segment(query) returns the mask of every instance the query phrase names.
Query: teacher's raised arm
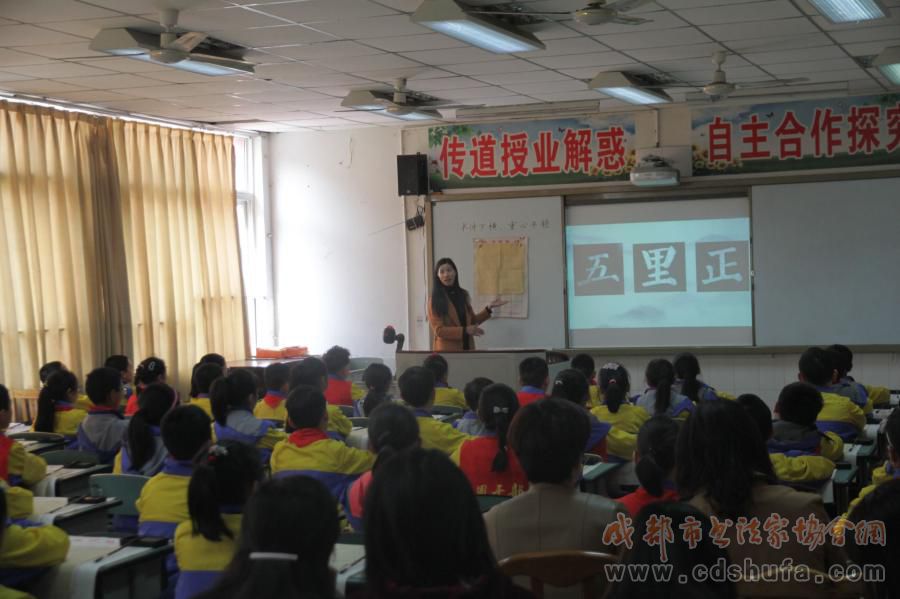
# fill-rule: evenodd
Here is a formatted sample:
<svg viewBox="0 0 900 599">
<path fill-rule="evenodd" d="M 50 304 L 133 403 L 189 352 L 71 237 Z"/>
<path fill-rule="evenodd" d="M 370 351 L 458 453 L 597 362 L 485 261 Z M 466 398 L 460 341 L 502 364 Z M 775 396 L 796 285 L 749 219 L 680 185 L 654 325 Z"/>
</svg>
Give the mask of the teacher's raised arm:
<svg viewBox="0 0 900 599">
<path fill-rule="evenodd" d="M 484 333 L 479 325 L 491 317 L 493 309 L 508 303 L 499 299 L 495 299 L 477 314 L 473 310 L 468 292 L 459 286 L 457 266 L 450 258 L 442 258 L 435 264 L 431 296 L 428 302 L 428 313 L 429 321 L 434 337 L 433 350 L 438 351 L 465 351 L 475 349 L 474 338 Z"/>
</svg>

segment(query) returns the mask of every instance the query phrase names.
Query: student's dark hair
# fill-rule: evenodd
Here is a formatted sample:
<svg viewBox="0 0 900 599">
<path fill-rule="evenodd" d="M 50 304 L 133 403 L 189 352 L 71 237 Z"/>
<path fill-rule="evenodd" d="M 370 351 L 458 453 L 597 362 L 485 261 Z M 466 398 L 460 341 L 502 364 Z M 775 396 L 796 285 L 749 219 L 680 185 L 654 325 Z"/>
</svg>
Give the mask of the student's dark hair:
<svg viewBox="0 0 900 599">
<path fill-rule="evenodd" d="M 570 362 L 571 369 L 572 368 L 579 371 L 589 380 L 594 376 L 596 368 L 594 359 L 588 354 L 584 353 L 580 353 L 573 357 Z"/>
<path fill-rule="evenodd" d="M 11 400 L 9 392 L 6 386 L 0 384 L 0 411 L 9 410 L 11 409 Z"/>
<path fill-rule="evenodd" d="M 897 540 L 900 536 L 900 479 L 894 479 L 880 484 L 860 501 L 849 514 L 849 520 L 854 523 L 862 523 L 883 522 L 885 527 L 885 544 L 871 541 L 856 543 L 856 536 L 852 530 L 845 530 L 850 557 L 858 564 L 881 565 L 884 569 L 884 579 L 879 582 L 869 582 L 866 597 L 873 599 L 895 599 L 900 596 L 900 570 L 896 567 L 900 562 L 900 544 Z"/>
<path fill-rule="evenodd" d="M 423 367 L 429 370 L 433 373 L 436 382 L 442 381 L 447 376 L 449 369 L 449 365 L 446 359 L 441 354 L 434 353 L 425 358 L 422 364 Z"/>
<path fill-rule="evenodd" d="M 675 356 L 673 365 L 677 379 L 682 380 L 681 393 L 696 403 L 700 400 L 699 393 L 702 387 L 702 383 L 697 379 L 701 372 L 699 362 L 696 356 L 689 352 L 682 352 Z"/>
<path fill-rule="evenodd" d="M 326 351 L 322 358 L 330 374 L 336 374 L 349 365 L 350 359 L 350 352 L 346 348 L 335 345 Z"/>
<path fill-rule="evenodd" d="M 524 385 L 543 388 L 549 376 L 549 368 L 547 363 L 544 359 L 536 357 L 529 357 L 520 362 L 518 368 L 520 381 Z"/>
<path fill-rule="evenodd" d="M 798 365 L 800 372 L 807 382 L 815 386 L 822 386 L 830 384 L 835 366 L 832 362 L 832 356 L 824 349 L 817 347 L 811 347 L 802 353 Z"/>
<path fill-rule="evenodd" d="M 853 367 L 853 354 L 851 350 L 848 346 L 840 344 L 834 344 L 825 349 L 832 354 L 833 365 L 841 377 L 846 377 Z"/>
<path fill-rule="evenodd" d="M 666 543 L 667 551 L 665 564 L 672 569 L 675 579 L 682 578 L 688 582 L 674 585 L 669 580 L 641 580 L 626 576 L 611 589 L 608 599 L 732 599 L 737 596 L 733 583 L 726 581 L 714 581 L 709 578 L 701 582 L 694 578 L 695 567 L 702 565 L 709 569 L 724 563 L 727 567 L 729 561 L 727 551 L 715 545 L 710 517 L 688 503 L 678 502 L 655 502 L 645 506 L 636 516 L 634 525 L 635 543 L 622 557 L 622 563 L 648 565 L 654 568 L 661 563 L 660 548 L 643 540 L 651 537 L 653 533 L 648 531 L 652 526 L 651 522 L 671 521 L 675 540 Z M 680 526 L 695 526 L 694 522 L 699 523 L 698 544 L 692 547 Z"/>
<path fill-rule="evenodd" d="M 658 415 L 650 418 L 639 429 L 636 448 L 639 454 L 639 459 L 635 467 L 636 476 L 644 489 L 654 497 L 661 497 L 665 491 L 664 482 L 670 478 L 675 464 L 675 450 L 680 426 L 673 419 L 663 415 Z"/>
<path fill-rule="evenodd" d="M 531 483 L 562 483 L 570 477 L 576 464 L 580 464 L 590 432 L 590 422 L 586 411 L 569 401 L 557 399 L 545 399 L 527 405 L 518 411 L 510 426 L 509 441 Z"/>
<path fill-rule="evenodd" d="M 131 362 L 127 355 L 123 355 L 112 355 L 107 358 L 104 364 L 105 367 L 112 368 L 121 373 L 127 371 L 128 367 Z"/>
<path fill-rule="evenodd" d="M 614 362 L 610 362 L 603 365 L 599 371 L 599 387 L 604 396 L 604 402 L 611 413 L 617 413 L 621 405 L 627 402 L 627 397 L 630 390 L 630 377 L 628 372 L 624 366 Z"/>
<path fill-rule="evenodd" d="M 227 364 L 225 357 L 220 354 L 216 353 L 208 353 L 201 357 L 198 363 L 203 364 L 215 364 L 225 369 Z"/>
<path fill-rule="evenodd" d="M 589 383 L 586 377 L 579 370 L 573 369 L 565 369 L 557 374 L 552 386 L 551 396 L 555 398 L 567 400 L 583 407 L 589 401 Z"/>
<path fill-rule="evenodd" d="M 819 413 L 822 409 L 824 404 L 823 398 L 820 392 L 810 384 L 801 382 L 795 382 L 785 386 L 779 394 L 777 402 L 777 410 L 781 419 L 797 424 L 814 426 Z"/>
<path fill-rule="evenodd" d="M 88 374 L 85 380 L 85 391 L 91 402 L 95 405 L 102 405 L 106 400 L 109 394 L 114 391 L 121 390 L 122 386 L 121 372 L 115 369 L 107 367 L 101 367 L 93 370 Z"/>
<path fill-rule="evenodd" d="M 155 357 L 149 357 L 141 362 L 136 368 L 134 378 L 135 383 L 144 386 L 160 381 L 166 374 L 166 364 L 162 359 Z"/>
<path fill-rule="evenodd" d="M 66 401 L 66 395 L 71 391 L 78 391 L 78 382 L 76 377 L 72 372 L 65 370 L 57 370 L 49 376 L 44 386 L 40 391 L 37 404 L 37 413 L 34 424 L 34 430 L 38 432 L 54 432 L 55 403 L 59 401 Z"/>
<path fill-rule="evenodd" d="M 754 394 L 743 394 L 738 396 L 736 401 L 746 410 L 755 423 L 764 441 L 768 441 L 773 433 L 772 413 L 766 403 L 758 396 Z"/>
<path fill-rule="evenodd" d="M 164 445 L 172 457 L 180 461 L 192 460 L 211 441 L 211 429 L 208 416 L 201 408 L 191 405 L 176 406 L 164 416 L 161 422 L 161 435 Z"/>
<path fill-rule="evenodd" d="M 211 410 L 215 421 L 222 426 L 226 425 L 228 415 L 233 409 L 249 408 L 249 397 L 255 396 L 256 390 L 255 378 L 249 373 L 243 370 L 234 370 L 226 376 L 215 380 L 209 390 Z"/>
<path fill-rule="evenodd" d="M 648 364 L 645 373 L 645 377 L 649 386 L 655 389 L 655 402 L 654 411 L 658 414 L 667 412 L 671 406 L 672 385 L 675 379 L 675 371 L 673 366 L 667 359 L 653 359 Z"/>
<path fill-rule="evenodd" d="M 327 379 L 328 374 L 328 370 L 324 361 L 315 357 L 308 357 L 295 365 L 291 370 L 289 387 L 292 390 L 299 386 L 310 386 L 319 389 L 323 383 L 323 379 Z"/>
<path fill-rule="evenodd" d="M 499 576 L 477 500 L 465 475 L 442 452 L 417 448 L 400 453 L 385 462 L 379 469 L 368 492 L 364 508 L 367 586 L 373 596 L 383 597 L 391 596 L 392 587 L 430 589 L 462 586 Z"/>
<path fill-rule="evenodd" d="M 701 402 L 681 427 L 676 448 L 676 480 L 679 493 L 683 499 L 688 500 L 702 491 L 709 500 L 716 514 L 732 518 L 745 514 L 752 497 L 751 487 L 755 479 L 761 476 L 769 483 L 774 484 L 776 479 L 765 443 L 756 425 L 741 406 L 731 401 Z"/>
<path fill-rule="evenodd" d="M 437 261 L 434 267 L 430 302 L 433 314 L 444 318 L 449 312 L 450 301 L 445 287 L 438 276 L 438 272 L 441 266 L 448 264 L 452 267 L 457 274 L 450 289 L 459 290 L 468 301 L 468 292 L 460 287 L 459 282 L 459 271 L 452 259 L 448 258 L 442 258 Z"/>
<path fill-rule="evenodd" d="M 62 370 L 67 370 L 61 361 L 52 361 L 42 365 L 39 371 L 39 378 L 41 383 L 45 384 L 51 375 Z"/>
<path fill-rule="evenodd" d="M 398 379 L 398 384 L 402 399 L 411 406 L 416 408 L 425 406 L 432 398 L 434 394 L 435 384 L 434 377 L 431 371 L 423 367 L 419 367 L 413 366 L 404 371 Z"/>
<path fill-rule="evenodd" d="M 196 599 L 333 599 L 335 595 L 333 574 L 329 567 L 329 561 L 340 532 L 336 502 L 323 484 L 307 476 L 292 476 L 263 482 L 247 503 L 241 529 L 239 544 L 234 557 L 214 586 Z M 283 553 L 297 555 L 297 560 L 251 559 L 253 553 Z"/>
<path fill-rule="evenodd" d="M 191 381 L 191 385 L 190 396 L 195 398 L 202 394 L 209 394 L 212 383 L 216 380 L 225 376 L 225 372 L 223 368 L 217 364 L 211 363 L 199 363 L 194 366 Z"/>
<path fill-rule="evenodd" d="M 471 411 L 477 413 L 480 395 L 483 390 L 490 385 L 494 384 L 491 379 L 484 377 L 476 377 L 466 384 L 463 391 L 466 404 Z"/>
<path fill-rule="evenodd" d="M 295 429 L 310 428 L 317 428 L 321 422 L 327 410 L 327 401 L 323 393 L 316 387 L 301 385 L 292 390 L 289 394 L 285 404 L 288 416 Z"/>
<path fill-rule="evenodd" d="M 392 377 L 391 370 L 386 365 L 379 363 L 372 363 L 367 366 L 363 374 L 363 381 L 368 390 L 367 394 L 364 398 L 362 404 L 363 413 L 369 417 L 377 407 L 386 400 Z"/>
<path fill-rule="evenodd" d="M 291 368 L 289 364 L 285 363 L 275 363 L 266 367 L 264 371 L 264 377 L 265 385 L 268 390 L 279 390 L 285 385 L 289 383 Z"/>
<path fill-rule="evenodd" d="M 372 449 L 378 456 L 373 467 L 374 472 L 382 462 L 399 452 L 418 445 L 420 432 L 417 419 L 409 409 L 399 404 L 393 403 L 386 403 L 376 407 L 369 417 L 368 435 Z"/>
<path fill-rule="evenodd" d="M 221 506 L 243 506 L 253 491 L 254 485 L 262 479 L 263 472 L 258 451 L 251 445 L 232 440 L 222 440 L 197 456 L 188 489 L 188 507 L 192 522 L 194 535 L 199 534 L 211 542 L 221 541 L 223 537 L 234 539 L 236 533 L 228 528 L 222 516 Z"/>
<path fill-rule="evenodd" d="M 894 451 L 900 454 L 900 408 L 894 408 L 889 415 L 885 422 L 884 428 L 884 432 L 890 445 L 894 448 Z"/>
<path fill-rule="evenodd" d="M 160 427 L 164 417 L 176 405 L 177 397 L 174 389 L 163 383 L 155 383 L 146 387 L 139 397 L 138 402 L 139 409 L 131 418 L 123 441 L 126 446 L 133 469 L 138 470 L 153 457 L 155 447 L 153 431 L 150 427 Z"/>
<path fill-rule="evenodd" d="M 506 384 L 496 383 L 487 387 L 482 391 L 478 405 L 478 418 L 484 423 L 486 430 L 497 433 L 498 449 L 493 460 L 491 468 L 492 472 L 503 472 L 507 470 L 509 461 L 507 447 L 508 430 L 511 422 L 519 408 L 516 392 Z"/>
</svg>

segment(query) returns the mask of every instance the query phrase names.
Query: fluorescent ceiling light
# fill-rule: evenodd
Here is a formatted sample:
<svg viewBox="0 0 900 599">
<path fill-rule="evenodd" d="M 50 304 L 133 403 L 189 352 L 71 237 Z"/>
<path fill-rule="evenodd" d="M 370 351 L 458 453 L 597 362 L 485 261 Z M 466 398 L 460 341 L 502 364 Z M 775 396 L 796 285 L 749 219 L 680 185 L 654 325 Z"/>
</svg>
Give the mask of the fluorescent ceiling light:
<svg viewBox="0 0 900 599">
<path fill-rule="evenodd" d="M 465 7 L 454 0 L 424 0 L 411 17 L 412 22 L 420 24 L 452 37 L 495 53 L 506 53 L 525 52 L 545 49 L 545 45 L 531 33 L 517 28 L 489 16 L 467 11 Z"/>
<path fill-rule="evenodd" d="M 244 63 L 245 66 L 237 67 L 241 62 L 234 60 L 228 60 L 220 64 L 211 61 L 203 60 L 193 60 L 190 58 L 174 63 L 163 63 L 152 60 L 149 54 L 130 54 L 128 57 L 158 64 L 165 66 L 200 74 L 212 76 L 219 76 L 239 74 L 254 74 L 254 69 L 252 63 Z M 212 58 L 207 55 L 203 55 L 205 59 Z"/>
<path fill-rule="evenodd" d="M 425 109 L 418 109 L 413 107 L 399 106 L 390 106 L 385 109 L 385 114 L 392 117 L 410 121 L 441 120 L 442 116 L 438 112 Z"/>
<path fill-rule="evenodd" d="M 873 61 L 872 66 L 877 67 L 885 77 L 889 79 L 892 84 L 900 86 L 900 46 L 895 46 L 884 49 Z"/>
<path fill-rule="evenodd" d="M 886 13 L 877 0 L 810 0 L 813 6 L 832 23 L 840 23 L 855 22 L 879 19 L 885 17 Z"/>
<path fill-rule="evenodd" d="M 361 110 L 383 110 L 390 101 L 383 97 L 383 94 L 378 94 L 372 90 L 351 90 L 345 98 L 341 101 L 341 106 Z"/>
<path fill-rule="evenodd" d="M 589 83 L 589 87 L 609 96 L 622 100 L 629 103 L 642 105 L 651 104 L 667 103 L 672 102 L 672 98 L 661 91 L 644 88 L 637 80 L 623 72 L 601 72 Z"/>
</svg>

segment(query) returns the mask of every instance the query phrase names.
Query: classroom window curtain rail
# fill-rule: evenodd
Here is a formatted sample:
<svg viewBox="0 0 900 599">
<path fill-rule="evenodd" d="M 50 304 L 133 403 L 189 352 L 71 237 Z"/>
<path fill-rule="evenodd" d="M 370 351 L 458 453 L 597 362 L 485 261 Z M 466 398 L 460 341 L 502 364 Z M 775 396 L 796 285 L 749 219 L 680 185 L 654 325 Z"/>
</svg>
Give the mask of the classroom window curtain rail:
<svg viewBox="0 0 900 599">
<path fill-rule="evenodd" d="M 18 103 L 0 102 L 0 284 L 4 290 L 0 310 L 0 381 L 11 388 L 36 388 L 38 367 L 47 360 L 60 359 L 81 378 L 111 353 L 126 353 L 136 359 L 155 354 L 168 362 L 171 383 L 180 387 L 188 384 L 192 362 L 202 353 L 216 351 L 232 358 L 245 356 L 246 340 L 236 222 L 230 137 L 107 118 Z"/>
</svg>

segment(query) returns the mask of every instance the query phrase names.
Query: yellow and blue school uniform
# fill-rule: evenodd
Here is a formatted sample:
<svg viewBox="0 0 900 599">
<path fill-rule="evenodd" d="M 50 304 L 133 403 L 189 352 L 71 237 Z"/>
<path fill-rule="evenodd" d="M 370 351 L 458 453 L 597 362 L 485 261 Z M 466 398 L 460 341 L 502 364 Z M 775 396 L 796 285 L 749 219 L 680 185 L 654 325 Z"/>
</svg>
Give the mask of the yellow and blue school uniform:
<svg viewBox="0 0 900 599">
<path fill-rule="evenodd" d="M 86 394 L 79 394 L 73 405 L 77 409 L 79 409 L 88 412 L 95 404 L 90 400 Z"/>
<path fill-rule="evenodd" d="M 828 392 L 847 398 L 866 413 L 872 412 L 872 406 L 869 401 L 868 394 L 864 386 L 854 381 L 850 381 L 846 378 L 841 380 L 824 388 Z"/>
<path fill-rule="evenodd" d="M 873 408 L 889 407 L 890 403 L 890 391 L 888 388 L 881 386 L 864 385 L 863 386 L 866 391 L 869 401 Z"/>
<path fill-rule="evenodd" d="M 263 464 L 268 463 L 272 450 L 276 444 L 284 440 L 286 436 L 284 431 L 276 428 L 275 423 L 267 420 L 261 420 L 255 417 L 250 410 L 240 409 L 234 409 L 228 413 L 225 426 L 215 422 L 213 426 L 214 438 L 218 440 L 233 440 L 254 446 L 260 451 L 260 456 Z"/>
<path fill-rule="evenodd" d="M 7 484 L 5 480 L 0 479 L 0 492 L 6 493 L 7 509 L 7 518 L 17 520 L 25 519 L 33 514 L 34 510 L 33 492 L 22 487 L 12 487 Z"/>
<path fill-rule="evenodd" d="M 135 468 L 132 462 L 128 446 L 127 440 L 123 439 L 122 446 L 114 461 L 113 474 L 130 474 L 151 477 L 161 471 L 168 456 L 168 452 L 162 441 L 160 428 L 157 426 L 150 426 L 154 444 L 153 455 L 139 468 Z"/>
<path fill-rule="evenodd" d="M 0 584 L 15 587 L 25 584 L 42 574 L 45 568 L 60 564 L 65 560 L 69 547 L 69 538 L 65 531 L 52 525 L 35 526 L 14 524 L 3 522 L 5 529 L 0 547 Z"/>
<path fill-rule="evenodd" d="M 454 428 L 464 434 L 472 436 L 481 436 L 487 432 L 486 428 L 480 420 L 475 412 L 468 410 L 453 424 Z"/>
<path fill-rule="evenodd" d="M 417 419 L 420 433 L 421 447 L 425 449 L 437 449 L 445 453 L 449 456 L 457 450 L 462 443 L 472 438 L 446 423 L 434 419 L 430 411 L 420 408 L 414 408 L 413 412 Z"/>
<path fill-rule="evenodd" d="M 725 398 L 734 399 L 733 397 L 727 395 L 719 392 L 711 386 L 702 381 L 698 381 L 699 387 L 697 396 L 699 401 L 712 401 Z M 681 395 L 684 383 L 684 379 L 677 379 L 672 386 L 672 392 Z"/>
<path fill-rule="evenodd" d="M 47 465 L 42 457 L 27 452 L 22 444 L 0 433 L 0 478 L 7 482 L 11 486 L 31 486 L 43 479 L 46 474 Z"/>
<path fill-rule="evenodd" d="M 853 441 L 863 429 L 866 423 L 866 416 L 861 408 L 845 397 L 820 389 L 823 400 L 823 407 L 817 418 L 816 425 L 821 432 L 834 432 L 845 441 Z"/>
<path fill-rule="evenodd" d="M 105 465 L 113 462 L 122 445 L 122 439 L 128 427 L 127 423 L 117 409 L 103 406 L 93 406 L 78 427 L 76 438 L 76 449 L 97 455 L 99 462 Z"/>
<path fill-rule="evenodd" d="M 834 462 L 820 455 L 801 455 L 792 457 L 781 453 L 770 453 L 770 458 L 776 478 L 781 482 L 791 485 L 801 484 L 817 486 L 830 480 L 836 466 Z"/>
<path fill-rule="evenodd" d="M 54 402 L 54 419 L 53 432 L 62 435 L 71 441 L 74 441 L 77 434 L 78 427 L 83 419 L 87 417 L 87 411 L 77 408 L 72 402 L 59 401 Z M 34 424 L 31 429 L 34 430 Z"/>
<path fill-rule="evenodd" d="M 287 419 L 287 412 L 285 403 L 286 399 L 286 394 L 277 390 L 267 390 L 266 395 L 254 406 L 253 415 L 257 418 L 263 420 L 270 420 L 285 423 Z"/>
<path fill-rule="evenodd" d="M 329 437 L 324 431 L 312 428 L 304 428 L 293 432 L 288 438 L 278 443 L 272 452 L 271 469 L 273 477 L 279 478 L 298 475 L 305 475 L 317 479 L 327 487 L 336 500 L 340 501 L 348 486 L 360 475 L 374 467 L 375 455 L 369 452 L 349 447 L 342 442 Z"/>
<path fill-rule="evenodd" d="M 685 420 L 691 414 L 694 408 L 694 402 L 685 396 L 677 393 L 673 390 L 670 396 L 670 406 L 664 414 L 676 419 Z M 648 388 L 635 400 L 635 405 L 643 409 L 650 415 L 655 415 L 656 388 Z"/>
<path fill-rule="evenodd" d="M 175 588 L 175 599 L 189 599 L 208 590 L 216 583 L 236 552 L 241 527 L 243 507 L 239 506 L 221 506 L 220 510 L 224 521 L 232 537 L 222 535 L 219 541 L 212 541 L 193 531 L 193 522 L 189 520 L 179 524 L 175 532 L 174 551 L 180 573 Z"/>
<path fill-rule="evenodd" d="M 212 421 L 214 418 L 212 413 L 211 402 L 209 395 L 201 393 L 195 397 L 191 397 L 189 401 L 189 405 L 198 407 L 204 411 Z"/>
<path fill-rule="evenodd" d="M 599 386 L 592 382 L 589 387 L 589 405 L 591 409 L 603 405 L 604 401 L 604 396 Z"/>
<path fill-rule="evenodd" d="M 778 420 L 773 423 L 773 436 L 767 442 L 767 446 L 770 453 L 782 453 L 789 457 L 808 456 L 821 456 L 833 462 L 842 461 L 844 442 L 838 435 L 832 432 L 823 433 L 816 427 L 799 424 L 783 420 Z"/>
<path fill-rule="evenodd" d="M 650 415 L 643 408 L 623 402 L 616 413 L 611 411 L 605 404 L 591 410 L 592 414 L 601 421 L 612 425 L 607 437 L 607 451 L 610 461 L 631 461 L 636 448 L 637 434 L 641 426 L 649 419 Z"/>
<path fill-rule="evenodd" d="M 166 458 L 162 471 L 150 478 L 144 486 L 138 499 L 135 504 L 139 513 L 138 522 L 138 532 L 140 536 L 152 536 L 172 539 L 178 525 L 189 518 L 187 493 L 193 466 L 190 460 L 180 461 L 170 456 Z"/>
<path fill-rule="evenodd" d="M 329 374 L 327 387 L 324 392 L 325 397 L 328 404 L 338 406 L 342 405 L 352 407 L 355 401 L 359 400 L 365 397 L 366 391 L 353 383 L 337 375 Z"/>
<path fill-rule="evenodd" d="M 445 383 L 435 383 L 435 394 L 434 405 L 439 406 L 444 406 L 458 408 L 464 410 L 467 408 L 464 395 L 460 390 L 449 386 Z"/>
<path fill-rule="evenodd" d="M 876 489 L 880 485 L 888 481 L 893 480 L 900 479 L 900 469 L 895 468 L 888 461 L 884 466 L 873 471 L 872 484 L 861 489 L 857 497 L 850 502 L 848 510 L 843 516 L 844 520 L 852 513 L 855 508 L 865 497 Z"/>
</svg>

